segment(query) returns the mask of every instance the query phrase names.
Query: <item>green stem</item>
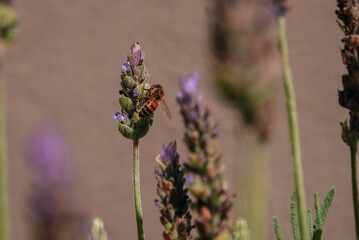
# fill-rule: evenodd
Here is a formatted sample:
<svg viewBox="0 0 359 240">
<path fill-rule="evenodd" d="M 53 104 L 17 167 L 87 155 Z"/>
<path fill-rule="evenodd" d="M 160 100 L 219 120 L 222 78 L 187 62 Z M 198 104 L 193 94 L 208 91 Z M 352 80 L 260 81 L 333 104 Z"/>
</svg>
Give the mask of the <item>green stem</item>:
<svg viewBox="0 0 359 240">
<path fill-rule="evenodd" d="M 358 163 L 357 152 L 357 148 L 356 144 L 350 147 L 351 159 L 352 180 L 352 187 L 353 199 L 354 211 L 355 221 L 356 235 L 356 239 L 359 240 L 359 204 L 358 185 Z"/>
<path fill-rule="evenodd" d="M 8 198 L 7 179 L 7 175 L 6 154 L 5 130 L 5 120 L 4 109 L 5 103 L 4 105 L 3 88 L 1 80 L 0 82 L 0 240 L 8 240 L 9 238 L 8 212 Z"/>
<path fill-rule="evenodd" d="M 301 240 L 308 240 L 309 235 L 306 223 L 306 207 L 305 196 L 304 183 L 301 162 L 301 157 L 297 116 L 295 98 L 293 83 L 289 59 L 287 42 L 286 35 L 286 31 L 285 18 L 281 16 L 277 18 L 278 32 L 279 49 L 281 54 L 282 60 L 282 69 L 283 79 L 286 97 L 288 117 L 288 122 L 289 126 L 291 147 L 294 175 L 294 180 L 295 188 L 297 195 L 298 218 Z"/>
<path fill-rule="evenodd" d="M 141 240 L 145 240 L 145 235 L 144 231 L 143 218 L 141 203 L 140 186 L 140 181 L 139 160 L 139 140 L 134 138 L 133 143 L 133 171 L 134 191 L 134 197 L 135 205 L 136 219 L 137 225 L 138 239 Z"/>
<path fill-rule="evenodd" d="M 266 233 L 266 220 L 267 186 L 267 169 L 266 165 L 267 161 L 267 143 L 258 138 L 258 135 L 256 131 L 252 129 L 248 129 L 244 135 L 245 137 L 245 142 L 241 143 L 243 156 L 244 161 L 238 161 L 238 167 L 237 183 L 238 188 L 236 193 L 237 197 L 235 206 L 237 207 L 237 217 L 243 218 L 248 222 L 251 238 L 254 240 L 261 240 L 265 239 Z"/>
</svg>

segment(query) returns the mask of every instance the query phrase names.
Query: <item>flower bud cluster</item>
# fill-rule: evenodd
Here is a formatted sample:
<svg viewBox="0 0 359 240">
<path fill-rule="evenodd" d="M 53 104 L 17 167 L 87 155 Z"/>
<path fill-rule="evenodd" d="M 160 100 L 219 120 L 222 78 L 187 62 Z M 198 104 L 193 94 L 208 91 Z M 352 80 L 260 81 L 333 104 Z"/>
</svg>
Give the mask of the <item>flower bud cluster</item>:
<svg viewBox="0 0 359 240">
<path fill-rule="evenodd" d="M 184 80 L 180 82 L 180 91 L 177 96 L 177 100 L 180 106 L 185 125 L 185 142 L 189 150 L 189 156 L 186 164 L 186 168 L 189 173 L 188 182 L 190 186 L 189 188 L 194 200 L 192 207 L 197 216 L 196 221 L 196 227 L 198 231 L 198 239 L 204 240 L 207 239 L 229 239 L 229 218 L 228 213 L 232 205 L 227 189 L 227 183 L 224 178 L 224 168 L 221 162 L 221 155 L 216 147 L 217 138 L 220 134 L 208 108 L 202 102 L 198 89 L 199 76 L 195 73 Z"/>
<path fill-rule="evenodd" d="M 184 176 L 185 173 L 179 161 L 179 156 L 176 150 L 176 142 L 172 142 L 167 146 L 163 146 L 161 154 L 157 156 L 156 160 L 158 164 L 155 170 L 155 174 L 157 181 L 157 194 L 161 200 L 156 200 L 155 203 L 159 210 L 161 215 L 160 220 L 165 229 L 162 234 L 164 240 L 187 240 L 191 239 L 190 233 L 193 227 L 191 224 L 191 219 L 192 217 L 189 211 L 190 200 L 187 194 L 188 190 L 184 186 L 186 180 Z"/>
<path fill-rule="evenodd" d="M 150 86 L 147 82 L 149 75 L 147 71 L 147 67 L 144 63 L 144 53 L 141 49 L 139 43 L 134 43 L 131 47 L 129 55 L 128 53 L 127 61 L 122 65 L 121 86 L 119 102 L 122 111 L 117 111 L 113 117 L 113 118 L 118 120 L 118 128 L 122 135 L 130 139 L 139 139 L 146 135 L 153 122 L 153 113 L 145 117 L 139 117 L 139 110 L 142 105 Z"/>
<path fill-rule="evenodd" d="M 350 125 L 347 121 L 342 123 L 343 131 L 343 140 L 350 145 L 358 141 L 359 125 L 359 73 L 359 60 L 358 56 L 359 44 L 359 3 L 355 0 L 337 0 L 338 11 L 336 9 L 337 22 L 345 35 L 341 42 L 344 42 L 344 47 L 341 51 L 343 64 L 345 64 L 348 72 L 342 76 L 342 83 L 344 88 L 342 91 L 338 91 L 339 100 L 339 104 L 350 111 Z"/>
<path fill-rule="evenodd" d="M 253 128 L 261 140 L 267 140 L 270 134 L 270 130 L 272 119 L 274 88 L 273 81 L 279 77 L 279 64 L 275 39 L 274 22 L 273 13 L 269 11 L 268 7 L 264 5 L 264 1 L 256 0 L 216 0 L 212 11 L 213 15 L 211 26 L 212 30 L 211 43 L 213 47 L 214 65 L 214 73 L 216 84 L 218 88 L 226 99 L 238 110 L 242 117 L 245 124 Z"/>
</svg>

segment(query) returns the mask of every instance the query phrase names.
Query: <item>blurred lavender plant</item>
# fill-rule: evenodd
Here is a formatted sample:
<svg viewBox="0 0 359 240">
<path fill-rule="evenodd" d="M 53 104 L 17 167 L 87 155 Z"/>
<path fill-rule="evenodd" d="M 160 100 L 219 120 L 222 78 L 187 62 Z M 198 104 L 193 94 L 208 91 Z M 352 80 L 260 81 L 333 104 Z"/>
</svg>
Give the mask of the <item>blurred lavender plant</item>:
<svg viewBox="0 0 359 240">
<path fill-rule="evenodd" d="M 3 81 L 0 80 L 0 240 L 7 240 L 10 238 L 9 236 L 8 211 L 8 201 L 7 178 L 6 146 L 5 131 L 5 118 L 3 88 Z M 0 3 L 0 57 L 7 46 L 11 45 L 14 41 L 17 36 L 17 17 L 14 11 L 10 6 L 11 0 L 1 0 Z M 0 69 L 1 67 L 1 63 L 2 59 L 0 59 Z"/>
<path fill-rule="evenodd" d="M 202 240 L 216 239 L 217 240 L 226 240 L 230 239 L 230 225 L 228 213 L 232 205 L 227 189 L 227 183 L 224 177 L 224 168 L 221 162 L 221 155 L 216 146 L 217 139 L 220 134 L 208 108 L 203 103 L 198 88 L 199 75 L 195 73 L 192 75 L 187 76 L 184 80 L 180 82 L 180 91 L 177 96 L 177 100 L 180 106 L 180 110 L 185 124 L 184 139 L 189 151 L 188 161 L 185 166 L 189 174 L 193 176 L 191 183 L 189 188 L 194 200 L 191 206 L 197 217 L 195 221 L 198 234 L 197 239 Z"/>
<path fill-rule="evenodd" d="M 266 172 L 267 144 L 270 136 L 274 106 L 274 80 L 278 78 L 279 61 L 276 49 L 273 13 L 268 10 L 264 0 L 215 0 L 211 18 L 211 44 L 213 49 L 214 71 L 214 77 L 217 88 L 228 101 L 239 112 L 246 127 L 244 134 L 244 149 L 247 156 L 238 161 L 237 198 L 238 215 L 247 219 L 254 239 L 265 239 L 266 221 L 266 190 L 267 176 Z"/>
<path fill-rule="evenodd" d="M 155 200 L 155 203 L 159 210 L 161 215 L 160 220 L 165 229 L 162 234 L 164 240 L 187 240 L 192 239 L 191 234 L 192 227 L 191 220 L 192 217 L 189 211 L 189 206 L 191 202 L 187 194 L 188 190 L 184 186 L 186 180 L 184 176 L 185 174 L 184 170 L 179 162 L 179 156 L 176 150 L 176 142 L 171 142 L 167 147 L 163 145 L 161 154 L 156 157 L 158 165 L 155 170 L 155 174 L 157 181 L 157 194 L 161 200 Z"/>
<path fill-rule="evenodd" d="M 73 190 L 73 175 L 69 161 L 69 156 L 67 146 L 64 140 L 54 128 L 42 128 L 36 135 L 31 143 L 28 155 L 30 167 L 32 168 L 34 175 L 33 191 L 30 197 L 29 206 L 29 210 L 33 232 L 32 239 L 41 240 L 45 240 L 83 239 L 83 227 L 86 219 L 76 198 L 77 191 Z"/>
<path fill-rule="evenodd" d="M 211 21 L 212 30 L 211 43 L 213 47 L 214 65 L 214 75 L 217 86 L 224 96 L 240 113 L 246 125 L 253 128 L 258 138 L 262 141 L 267 141 L 270 134 L 270 127 L 272 119 L 274 88 L 273 81 L 278 78 L 278 68 L 279 64 L 276 49 L 273 15 L 264 4 L 264 1 L 256 0 L 249 0 L 245 1 L 235 0 L 215 0 Z"/>
<path fill-rule="evenodd" d="M 358 55 L 359 39 L 359 5 L 357 0 L 337 0 L 337 6 L 340 10 L 336 10 L 337 22 L 345 35 L 341 42 L 345 43 L 341 53 L 343 62 L 346 66 L 348 73 L 342 76 L 342 83 L 344 88 L 342 91 L 338 91 L 339 99 L 339 104 L 343 107 L 349 110 L 349 115 L 350 117 L 349 124 L 347 120 L 341 123 L 342 127 L 342 140 L 349 146 L 351 155 L 352 185 L 352 190 L 354 211 L 356 234 L 356 239 L 359 240 L 359 202 L 358 169 L 358 152 L 357 148 L 359 137 L 359 102 L 358 98 L 359 92 L 359 83 L 358 79 L 359 69 L 359 59 Z"/>
</svg>

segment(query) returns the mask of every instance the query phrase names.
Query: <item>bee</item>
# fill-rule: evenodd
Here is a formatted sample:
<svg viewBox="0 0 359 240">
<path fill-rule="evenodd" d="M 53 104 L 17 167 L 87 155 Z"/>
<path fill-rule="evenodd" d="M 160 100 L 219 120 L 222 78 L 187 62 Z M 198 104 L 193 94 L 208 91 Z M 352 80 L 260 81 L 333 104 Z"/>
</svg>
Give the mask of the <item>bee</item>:
<svg viewBox="0 0 359 240">
<path fill-rule="evenodd" d="M 156 110 L 159 105 L 161 107 L 160 108 L 166 115 L 170 120 L 172 117 L 169 109 L 164 99 L 164 92 L 162 86 L 158 84 L 153 84 L 148 91 L 144 101 L 146 101 L 139 111 L 139 116 L 142 117 L 148 116 Z"/>
</svg>

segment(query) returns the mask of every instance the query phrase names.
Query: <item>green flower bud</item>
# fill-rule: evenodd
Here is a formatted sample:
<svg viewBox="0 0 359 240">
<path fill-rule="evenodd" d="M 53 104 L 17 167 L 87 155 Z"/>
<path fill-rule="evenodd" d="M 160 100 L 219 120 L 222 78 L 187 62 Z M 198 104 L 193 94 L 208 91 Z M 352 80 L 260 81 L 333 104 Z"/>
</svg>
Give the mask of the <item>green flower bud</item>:
<svg viewBox="0 0 359 240">
<path fill-rule="evenodd" d="M 92 240 L 108 240 L 107 234 L 104 228 L 104 226 L 103 221 L 99 218 L 98 217 L 94 219 L 93 218 L 91 230 L 91 235 L 89 239 Z"/>
<path fill-rule="evenodd" d="M 137 126 L 139 127 L 142 127 L 149 124 L 153 117 L 153 113 L 148 116 L 144 117 L 138 117 L 138 113 L 135 113 L 134 115 L 135 119 L 137 114 L 138 120 L 136 118 L 137 122 Z"/>
<path fill-rule="evenodd" d="M 167 232 L 171 231 L 172 225 L 172 224 L 168 222 L 169 223 L 167 223 L 164 225 L 165 229 Z"/>
<path fill-rule="evenodd" d="M 134 130 L 131 128 L 119 122 L 118 125 L 118 129 L 124 137 L 131 139 L 133 139 L 134 135 Z"/>
<path fill-rule="evenodd" d="M 123 85 L 125 88 L 129 88 L 131 91 L 133 88 L 136 84 L 135 80 L 130 76 L 124 75 L 121 76 L 121 77 Z"/>
<path fill-rule="evenodd" d="M 134 91 L 139 92 L 139 97 L 142 98 L 146 96 L 145 85 L 145 83 L 143 83 L 139 85 L 134 89 Z"/>
<path fill-rule="evenodd" d="M 139 139 L 145 136 L 149 130 L 152 125 L 153 121 L 153 120 L 152 118 L 148 124 L 143 126 L 144 127 L 140 127 L 137 131 L 136 129 L 136 135 L 138 139 Z"/>
<path fill-rule="evenodd" d="M 131 99 L 122 95 L 121 97 L 120 95 L 119 102 L 122 108 L 123 109 L 130 115 L 132 115 L 132 109 L 133 103 Z"/>
</svg>

